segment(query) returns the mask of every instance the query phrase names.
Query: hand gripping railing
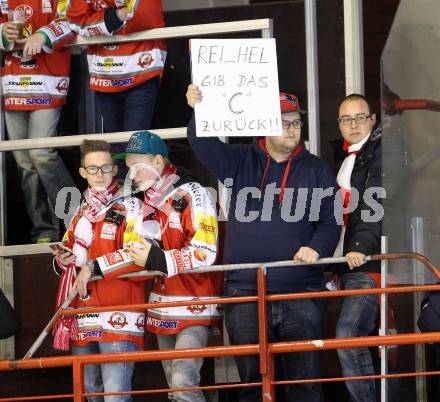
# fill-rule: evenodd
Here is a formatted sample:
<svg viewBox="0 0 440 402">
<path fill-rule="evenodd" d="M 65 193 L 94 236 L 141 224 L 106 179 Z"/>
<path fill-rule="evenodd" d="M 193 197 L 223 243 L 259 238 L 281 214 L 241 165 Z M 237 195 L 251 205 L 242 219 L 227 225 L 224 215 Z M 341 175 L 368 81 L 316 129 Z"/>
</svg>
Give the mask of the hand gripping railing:
<svg viewBox="0 0 440 402">
<path fill-rule="evenodd" d="M 73 394 L 11 398 L 1 398 L 0 402 L 10 401 L 64 398 L 73 398 L 75 402 L 85 401 L 85 396 L 108 395 L 104 393 L 84 394 L 84 364 L 97 364 L 128 361 L 152 361 L 182 358 L 199 358 L 225 356 L 250 355 L 259 354 L 262 382 L 243 384 L 233 384 L 174 389 L 144 390 L 128 392 L 134 395 L 174 391 L 196 390 L 209 390 L 225 388 L 238 388 L 256 386 L 262 386 L 263 402 L 275 402 L 274 386 L 278 385 L 317 382 L 349 381 L 376 378 L 388 378 L 439 375 L 440 371 L 381 375 L 358 377 L 309 379 L 278 381 L 274 380 L 273 355 L 281 353 L 324 350 L 343 348 L 412 344 L 439 342 L 440 333 L 408 334 L 332 339 L 268 343 L 267 334 L 266 301 L 290 300 L 308 298 L 336 297 L 363 294 L 383 294 L 440 290 L 440 285 L 413 286 L 336 291 L 332 292 L 309 292 L 289 294 L 266 295 L 266 269 L 289 265 L 293 266 L 323 264 L 344 262 L 346 258 L 324 258 L 312 264 L 297 263 L 290 261 L 256 264 L 236 264 L 206 267 L 193 270 L 192 273 L 258 268 L 258 296 L 226 297 L 218 299 L 132 305 L 70 310 L 62 310 L 59 314 L 68 315 L 90 312 L 98 312 L 122 309 L 127 310 L 134 310 L 164 307 L 216 304 L 220 302 L 223 304 L 253 302 L 258 302 L 259 334 L 259 343 L 254 345 L 219 346 L 196 349 L 147 351 L 126 353 L 38 358 L 13 361 L 0 361 L 0 370 L 9 370 L 73 366 Z M 407 259 L 416 259 L 422 263 L 440 280 L 440 271 L 434 263 L 420 254 L 404 253 L 406 254 L 383 254 L 366 257 L 367 261 Z"/>
</svg>

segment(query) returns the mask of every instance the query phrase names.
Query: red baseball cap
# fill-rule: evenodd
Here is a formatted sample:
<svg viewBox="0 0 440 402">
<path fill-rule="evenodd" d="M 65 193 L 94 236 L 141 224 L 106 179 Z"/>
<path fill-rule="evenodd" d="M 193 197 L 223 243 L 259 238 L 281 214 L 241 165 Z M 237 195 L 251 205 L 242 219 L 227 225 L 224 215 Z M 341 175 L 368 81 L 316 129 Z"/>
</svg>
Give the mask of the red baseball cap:
<svg viewBox="0 0 440 402">
<path fill-rule="evenodd" d="M 301 109 L 300 104 L 298 99 L 295 95 L 283 92 L 281 92 L 279 96 L 280 96 L 280 101 L 281 113 L 294 112 L 302 113 L 306 113 L 306 111 L 302 110 Z"/>
</svg>

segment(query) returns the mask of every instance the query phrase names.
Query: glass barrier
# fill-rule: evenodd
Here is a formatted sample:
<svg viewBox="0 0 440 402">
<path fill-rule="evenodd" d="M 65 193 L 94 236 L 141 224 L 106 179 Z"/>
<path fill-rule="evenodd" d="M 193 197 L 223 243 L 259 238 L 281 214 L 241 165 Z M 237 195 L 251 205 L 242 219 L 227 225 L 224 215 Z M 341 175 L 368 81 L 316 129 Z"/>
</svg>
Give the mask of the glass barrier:
<svg viewBox="0 0 440 402">
<path fill-rule="evenodd" d="M 413 250 L 424 254 L 435 262 L 440 262 L 440 219 L 437 195 L 440 189 L 440 182 L 437 177 L 440 166 L 440 136 L 438 132 L 440 127 L 440 55 L 438 51 L 440 34 L 437 15 L 440 10 L 440 3 L 435 0 L 420 1 L 414 0 L 402 0 L 399 7 L 382 56 L 382 77 L 383 167 L 384 183 L 387 194 L 383 232 L 388 238 L 389 252 L 396 252 Z M 407 262 L 404 267 L 400 262 L 396 268 L 391 267 L 391 273 L 403 281 L 411 283 L 415 280 L 414 275 L 414 266 Z M 420 279 L 424 282 L 435 282 L 435 278 L 427 272 Z"/>
<path fill-rule="evenodd" d="M 438 211 L 438 197 L 440 193 L 440 182 L 438 175 L 440 168 L 440 59 L 439 47 L 440 31 L 438 21 L 440 2 L 436 0 L 401 0 L 399 7 L 382 55 L 381 66 L 382 92 L 381 96 L 383 133 L 382 137 L 383 181 L 387 193 L 382 233 L 388 238 L 388 252 L 414 251 L 424 254 L 436 264 L 440 263 L 440 215 Z M 396 371 L 422 371 L 436 369 L 435 359 L 439 356 L 439 348 L 433 345 L 426 345 L 426 359 L 424 346 L 398 347 Z M 418 264 L 410 261 L 400 261 L 389 265 L 389 281 L 401 284 L 419 284 L 436 282 L 434 276 Z M 433 401 L 438 399 L 439 385 L 437 376 L 427 380 L 420 378 L 405 380 L 399 384 L 401 400 Z M 410 329 L 417 332 L 417 320 L 423 295 L 416 293 L 413 297 L 391 298 L 397 307 L 396 326 L 398 333 Z M 405 323 L 399 317 L 405 316 Z"/>
</svg>

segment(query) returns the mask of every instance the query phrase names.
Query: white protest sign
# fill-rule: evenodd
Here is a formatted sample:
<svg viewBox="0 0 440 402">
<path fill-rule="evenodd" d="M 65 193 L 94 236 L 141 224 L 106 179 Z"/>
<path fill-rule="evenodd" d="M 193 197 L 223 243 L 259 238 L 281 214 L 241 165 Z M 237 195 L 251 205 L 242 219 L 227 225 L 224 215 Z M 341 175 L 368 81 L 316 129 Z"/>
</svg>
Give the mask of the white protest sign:
<svg viewBox="0 0 440 402">
<path fill-rule="evenodd" d="M 195 111 L 197 135 L 201 137 L 218 136 L 222 137 L 243 136 L 282 136 L 281 118 L 279 98 L 278 77 L 275 39 L 190 39 L 192 75 L 192 82 L 198 86 L 202 92 L 203 98 L 201 103 L 196 104 Z"/>
</svg>

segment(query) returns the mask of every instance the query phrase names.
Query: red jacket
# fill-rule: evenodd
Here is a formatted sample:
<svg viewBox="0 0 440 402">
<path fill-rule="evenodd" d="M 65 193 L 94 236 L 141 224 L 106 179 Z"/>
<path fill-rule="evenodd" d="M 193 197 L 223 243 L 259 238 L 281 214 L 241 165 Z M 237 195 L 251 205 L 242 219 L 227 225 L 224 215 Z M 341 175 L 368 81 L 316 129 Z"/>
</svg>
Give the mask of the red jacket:
<svg viewBox="0 0 440 402">
<path fill-rule="evenodd" d="M 162 204 L 155 210 L 154 219 L 160 226 L 160 234 L 166 262 L 167 276 L 155 276 L 149 302 L 183 301 L 216 298 L 223 294 L 223 274 L 218 272 L 198 274 L 187 274 L 194 268 L 215 264 L 218 247 L 218 226 L 215 208 L 208 195 L 207 190 L 197 183 L 191 182 L 170 190 L 164 197 Z M 220 328 L 222 320 L 222 309 L 220 305 L 214 304 L 205 306 L 201 305 L 167 308 L 148 309 L 146 324 L 148 330 L 157 334 L 174 334 L 191 325 L 215 325 Z M 107 267 L 98 259 L 102 273 L 106 277 L 117 276 L 124 272 L 144 269 L 135 265 L 124 266 L 117 270 Z M 145 269 L 155 270 L 156 267 L 152 266 Z M 139 230 L 139 224 L 135 227 Z"/>
<path fill-rule="evenodd" d="M 23 59 L 21 50 L 7 52 L 5 57 L 4 66 L 1 70 L 3 91 L 4 109 L 9 110 L 30 110 L 56 108 L 64 104 L 69 86 L 70 62 L 70 50 L 63 46 L 75 37 L 64 18 L 66 1 L 48 0 L 1 0 L 0 5 L 0 49 L 7 50 L 13 49 L 14 44 L 7 41 L 2 34 L 4 23 L 8 21 L 8 10 L 24 9 L 26 20 L 23 30 L 25 36 L 29 36 L 37 31 L 43 33 L 46 37 L 46 43 L 42 52 L 31 59 Z"/>
<path fill-rule="evenodd" d="M 127 199 L 122 203 L 114 204 L 106 214 L 103 220 L 93 224 L 94 239 L 88 250 L 88 257 L 94 260 L 105 255 L 110 263 L 108 269 L 119 265 L 115 250 L 123 249 L 129 242 L 138 240 L 133 228 L 140 210 L 141 202 L 137 199 Z M 78 314 L 78 339 L 72 342 L 76 345 L 84 345 L 91 341 L 116 341 L 129 340 L 135 343 L 142 349 L 143 345 L 145 317 L 143 310 L 139 311 L 113 311 L 100 313 Z M 109 279 L 105 278 L 88 284 L 88 300 L 77 298 L 73 306 L 77 308 L 138 304 L 145 303 L 145 287 L 143 282 L 115 278 Z M 71 248 L 75 240 L 74 231 L 80 216 L 75 216 L 63 240 L 64 245 Z"/>
<path fill-rule="evenodd" d="M 94 46 L 88 47 L 88 59 L 90 78 L 90 89 L 102 92 L 120 92 L 140 84 L 153 77 L 162 74 L 166 56 L 166 46 L 164 41 L 160 40 L 143 41 Z M 71 0 L 68 7 L 67 16 L 70 27 L 81 36 L 88 37 L 100 35 L 124 35 L 164 26 L 162 4 L 161 0 Z M 125 6 L 128 2 L 129 19 L 118 29 L 112 32 L 108 31 L 105 21 L 105 13 L 110 8 L 117 8 Z"/>
</svg>

